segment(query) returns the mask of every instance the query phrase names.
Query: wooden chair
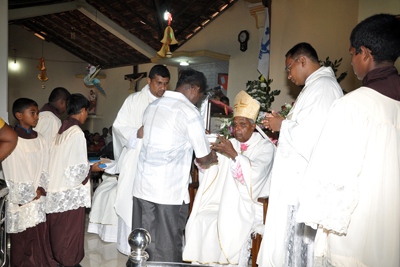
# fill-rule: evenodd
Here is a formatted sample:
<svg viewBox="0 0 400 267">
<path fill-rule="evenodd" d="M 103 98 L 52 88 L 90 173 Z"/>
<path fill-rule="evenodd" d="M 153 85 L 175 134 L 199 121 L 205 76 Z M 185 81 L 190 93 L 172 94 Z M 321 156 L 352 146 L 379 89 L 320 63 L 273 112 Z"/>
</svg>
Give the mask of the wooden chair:
<svg viewBox="0 0 400 267">
<path fill-rule="evenodd" d="M 256 233 L 252 239 L 252 247 L 251 251 L 252 255 L 252 267 L 256 267 L 257 265 L 256 263 L 260 247 L 262 239 L 261 235 L 257 234 Z M 257 201 L 263 204 L 263 222 L 265 226 L 266 214 L 267 216 L 268 202 L 268 197 L 260 197 Z"/>
</svg>

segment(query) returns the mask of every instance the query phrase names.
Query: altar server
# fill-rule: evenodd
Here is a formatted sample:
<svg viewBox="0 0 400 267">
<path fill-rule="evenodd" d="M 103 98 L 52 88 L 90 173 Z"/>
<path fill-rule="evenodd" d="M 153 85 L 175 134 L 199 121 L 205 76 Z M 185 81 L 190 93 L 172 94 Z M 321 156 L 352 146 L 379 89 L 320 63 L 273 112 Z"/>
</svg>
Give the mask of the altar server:
<svg viewBox="0 0 400 267">
<path fill-rule="evenodd" d="M 234 107 L 233 131 L 234 139 L 227 140 L 220 136 L 221 143 L 212 143 L 212 149 L 218 151 L 218 165 L 213 165 L 205 170 L 200 166 L 200 186 L 197 192 L 192 211 L 185 229 L 186 244 L 183 256 L 183 260 L 205 264 L 211 263 L 237 265 L 241 267 L 248 267 L 251 243 L 251 234 L 257 226 L 263 223 L 263 205 L 257 202 L 258 197 L 268 196 L 269 190 L 269 180 L 275 153 L 275 146 L 264 133 L 254 132 L 260 104 L 242 90 L 235 98 Z"/>
<path fill-rule="evenodd" d="M 400 104 L 400 78 L 394 63 L 400 55 L 400 22 L 394 15 L 380 14 L 368 18 L 358 24 L 353 30 L 350 37 L 350 49 L 351 61 L 355 73 L 362 82 L 363 86 L 334 102 L 315 149 L 305 176 L 297 220 L 318 229 L 315 242 L 315 266 L 344 266 L 395 267 L 400 266 Z"/>
<path fill-rule="evenodd" d="M 66 101 L 70 95 L 69 91 L 62 87 L 58 87 L 53 89 L 50 95 L 47 103 L 40 109 L 39 114 L 39 121 L 37 125 L 34 130 L 44 136 L 47 143 L 50 146 L 61 125 L 60 115 L 64 114 L 66 110 Z"/>
<path fill-rule="evenodd" d="M 38 106 L 36 102 L 30 99 L 24 98 L 20 98 L 15 101 L 12 108 L 13 114 L 19 123 L 14 129 L 18 135 L 18 143 L 15 149 L 2 163 L 5 178 L 9 191 L 7 198 L 6 230 L 10 235 L 11 251 L 11 266 L 32 266 L 36 267 L 47 266 L 57 266 L 57 262 L 53 258 L 49 240 L 48 225 L 46 221 L 45 204 L 47 187 L 49 180 L 48 166 L 49 162 L 49 151 L 48 146 L 43 136 L 31 129 L 38 123 Z"/>
<path fill-rule="evenodd" d="M 91 204 L 90 171 L 103 171 L 103 169 L 99 168 L 97 163 L 90 167 L 87 157 L 86 140 L 83 132 L 79 126 L 84 123 L 88 115 L 89 102 L 86 97 L 81 94 L 72 94 L 67 101 L 67 111 L 69 116 L 63 123 L 55 137 L 50 149 L 50 165 L 49 170 L 50 178 L 48 188 L 46 203 L 46 213 L 48 213 L 48 221 L 50 233 L 50 239 L 53 253 L 55 260 L 64 266 L 74 266 L 80 262 L 84 256 L 85 208 L 90 208 Z"/>
<path fill-rule="evenodd" d="M 268 215 L 266 219 L 264 235 L 261 246 L 258 261 L 259 267 L 276 266 L 312 266 L 313 258 L 313 240 L 316 232 L 309 227 L 296 223 L 296 215 L 298 208 L 298 196 L 300 192 L 299 187 L 316 143 L 323 126 L 332 103 L 343 95 L 342 90 L 337 82 L 333 70 L 329 67 L 321 67 L 318 60 L 318 56 L 314 48 L 309 43 L 299 43 L 286 53 L 286 70 L 290 80 L 298 86 L 304 85 L 286 119 L 273 112 L 271 117 L 267 117 L 263 124 L 274 131 L 280 131 L 277 153 L 272 172 L 271 187 L 268 210 Z"/>
<path fill-rule="evenodd" d="M 162 97 L 169 86 L 170 74 L 167 68 L 162 65 L 155 65 L 150 71 L 147 80 L 148 84 L 140 91 L 128 96 L 118 113 L 113 125 L 113 137 L 114 155 L 115 159 L 118 163 L 118 168 L 112 172 L 116 173 L 120 173 L 117 188 L 117 194 L 114 206 L 118 216 L 118 236 L 117 249 L 122 253 L 129 256 L 131 249 L 128 243 L 128 237 L 132 230 L 132 189 L 136 173 L 136 168 L 140 150 L 142 146 L 143 130 L 143 114 L 148 105 L 157 99 Z"/>
</svg>

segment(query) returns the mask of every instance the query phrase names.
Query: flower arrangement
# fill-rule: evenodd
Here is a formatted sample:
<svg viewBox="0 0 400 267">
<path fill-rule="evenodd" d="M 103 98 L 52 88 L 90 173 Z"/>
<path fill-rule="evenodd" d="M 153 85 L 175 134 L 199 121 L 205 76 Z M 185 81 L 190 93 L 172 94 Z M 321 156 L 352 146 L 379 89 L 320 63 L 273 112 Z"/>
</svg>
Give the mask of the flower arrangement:
<svg viewBox="0 0 400 267">
<path fill-rule="evenodd" d="M 290 103 L 292 104 L 288 103 L 285 103 L 285 104 L 281 106 L 281 110 L 278 112 L 276 113 L 284 117 L 285 118 L 286 118 L 292 108 L 294 104 L 294 102 Z"/>
<path fill-rule="evenodd" d="M 274 96 L 276 96 L 280 94 L 280 90 L 271 90 L 270 85 L 271 84 L 273 80 L 271 79 L 265 80 L 265 79 L 261 74 L 258 80 L 250 81 L 246 82 L 246 92 L 253 98 L 260 102 L 261 108 L 260 106 L 260 111 L 265 112 L 267 112 L 270 108 L 273 101 L 274 103 Z"/>
</svg>

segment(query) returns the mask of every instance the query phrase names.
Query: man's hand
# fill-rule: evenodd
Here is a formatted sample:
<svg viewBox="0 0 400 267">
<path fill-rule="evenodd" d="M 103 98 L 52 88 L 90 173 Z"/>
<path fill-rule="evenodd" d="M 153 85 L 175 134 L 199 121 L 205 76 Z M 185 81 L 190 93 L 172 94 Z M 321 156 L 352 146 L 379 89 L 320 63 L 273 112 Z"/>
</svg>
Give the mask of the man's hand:
<svg viewBox="0 0 400 267">
<path fill-rule="evenodd" d="M 137 138 L 142 139 L 143 137 L 143 126 L 141 126 L 137 132 Z"/>
<path fill-rule="evenodd" d="M 91 168 L 92 172 L 100 172 L 106 170 L 104 169 L 103 169 L 98 166 L 100 163 L 101 162 L 98 162 L 92 165 L 92 170 Z"/>
<path fill-rule="evenodd" d="M 221 137 L 218 133 L 217 135 L 220 140 L 220 143 L 211 143 L 211 149 L 215 150 L 221 153 L 228 155 L 231 159 L 235 159 L 236 158 L 238 154 L 234 148 L 231 142 L 222 136 Z"/>
<path fill-rule="evenodd" d="M 40 198 L 42 194 L 40 190 L 38 189 L 36 190 L 37 196 L 32 200 L 36 200 Z"/>
<path fill-rule="evenodd" d="M 272 132 L 279 131 L 280 131 L 281 125 L 283 120 L 285 120 L 285 118 L 277 114 L 276 113 L 273 109 L 272 111 L 272 114 L 269 114 L 267 118 L 266 116 L 265 118 L 262 122 L 262 123 L 265 128 L 269 128 Z M 267 117 L 267 114 L 266 115 Z"/>
<path fill-rule="evenodd" d="M 216 150 L 212 150 L 211 152 L 213 157 L 212 162 L 212 164 L 218 164 L 218 156 L 215 151 Z"/>
</svg>

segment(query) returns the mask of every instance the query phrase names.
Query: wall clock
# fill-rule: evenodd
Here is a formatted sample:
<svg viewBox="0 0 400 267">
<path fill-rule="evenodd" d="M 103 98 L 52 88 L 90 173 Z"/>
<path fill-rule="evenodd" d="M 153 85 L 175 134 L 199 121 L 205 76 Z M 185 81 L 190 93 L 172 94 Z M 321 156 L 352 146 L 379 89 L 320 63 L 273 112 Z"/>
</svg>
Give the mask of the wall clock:
<svg viewBox="0 0 400 267">
<path fill-rule="evenodd" d="M 249 39 L 249 35 L 248 31 L 244 30 L 240 32 L 238 36 L 238 40 L 240 44 L 240 50 L 243 52 L 247 50 L 247 43 Z"/>
</svg>

